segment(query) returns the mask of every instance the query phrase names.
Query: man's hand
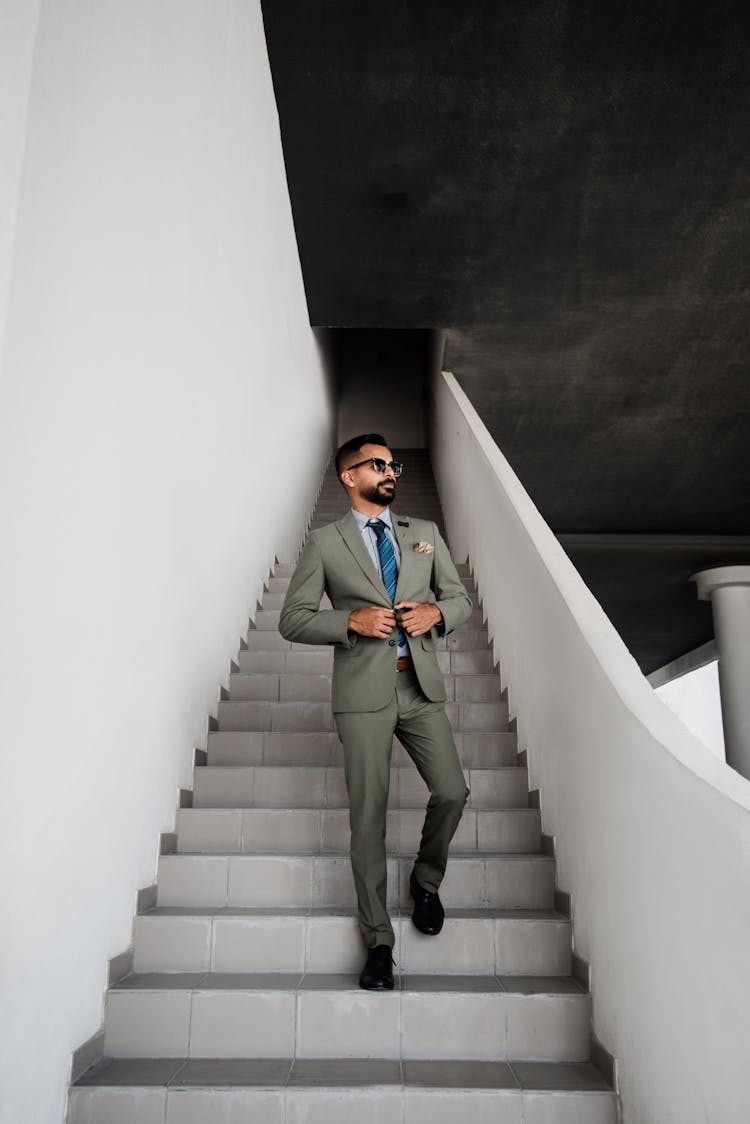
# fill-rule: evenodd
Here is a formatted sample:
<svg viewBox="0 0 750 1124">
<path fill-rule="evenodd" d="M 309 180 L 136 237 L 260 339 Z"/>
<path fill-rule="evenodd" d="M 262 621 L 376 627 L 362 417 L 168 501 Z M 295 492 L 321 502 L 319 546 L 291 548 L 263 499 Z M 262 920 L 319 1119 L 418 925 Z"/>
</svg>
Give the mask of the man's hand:
<svg viewBox="0 0 750 1124">
<path fill-rule="evenodd" d="M 410 637 L 417 637 L 427 633 L 442 620 L 442 614 L 434 603 L 419 603 L 411 601 L 403 601 L 394 606 L 395 610 L 405 610 L 397 618 L 398 623 Z"/>
<path fill-rule="evenodd" d="M 351 613 L 348 620 L 348 630 L 364 636 L 385 639 L 389 638 L 396 626 L 396 619 L 393 610 L 379 607 L 369 607 L 356 610 Z"/>
</svg>

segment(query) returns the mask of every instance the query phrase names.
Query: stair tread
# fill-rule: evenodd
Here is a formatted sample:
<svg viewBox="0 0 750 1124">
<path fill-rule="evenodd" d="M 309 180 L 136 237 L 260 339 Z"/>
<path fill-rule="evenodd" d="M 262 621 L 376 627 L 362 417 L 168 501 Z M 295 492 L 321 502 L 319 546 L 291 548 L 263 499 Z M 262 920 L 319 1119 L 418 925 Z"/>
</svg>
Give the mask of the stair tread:
<svg viewBox="0 0 750 1124">
<path fill-rule="evenodd" d="M 147 972 L 128 975 L 112 986 L 113 991 L 151 991 L 155 990 L 206 991 L 240 990 L 245 991 L 353 991 L 360 994 L 357 974 L 343 973 L 276 972 L 260 973 L 227 972 Z M 404 992 L 503 993 L 525 995 L 568 995 L 587 996 L 587 990 L 572 976 L 528 976 L 448 974 L 410 974 L 401 976 L 396 971 L 394 975 L 395 989 Z"/>
<path fill-rule="evenodd" d="M 241 917 L 314 917 L 329 918 L 333 916 L 357 918 L 356 908 L 334 907 L 241 907 L 237 906 L 215 907 L 181 906 L 155 906 L 142 912 L 139 916 L 156 917 L 220 917 L 224 918 Z M 457 907 L 445 909 L 446 919 L 462 921 L 476 920 L 489 921 L 500 920 L 570 922 L 565 915 L 554 909 L 532 909 L 525 907 L 515 909 L 491 907 L 473 909 Z M 410 918 L 412 910 L 395 906 L 388 911 L 393 918 L 401 916 Z"/>
<path fill-rule="evenodd" d="M 348 856 L 344 851 L 328 850 L 319 850 L 314 853 L 305 851 L 283 849 L 269 852 L 259 852 L 245 853 L 234 851 L 196 852 L 170 852 L 162 854 L 161 861 L 173 859 L 207 861 L 229 859 L 236 861 L 258 860 L 263 861 L 280 858 L 310 861 L 320 859 L 348 860 Z M 456 852 L 451 857 L 451 863 L 458 864 L 466 861 L 475 862 L 485 859 L 497 859 L 527 862 L 531 860 L 549 864 L 555 862 L 554 857 L 543 852 L 504 852 L 483 851 L 479 852 Z M 388 859 L 414 861 L 415 850 L 388 850 Z"/>
<path fill-rule="evenodd" d="M 179 816 L 197 814 L 230 814 L 239 812 L 249 814 L 270 812 L 277 813 L 286 812 L 290 813 L 317 812 L 324 814 L 349 815 L 348 807 L 321 807 L 319 803 L 306 805 L 297 804 L 265 806 L 255 805 L 248 807 L 244 805 L 221 805 L 213 806 L 205 804 L 194 807 L 184 807 L 179 810 Z M 467 808 L 467 812 L 471 812 L 484 817 L 509 814 L 514 815 L 520 814 L 532 818 L 537 818 L 541 815 L 539 809 L 523 806 L 521 807 L 484 808 Z M 393 807 L 388 810 L 398 816 L 402 813 L 412 815 L 424 810 L 417 807 Z"/>
<path fill-rule="evenodd" d="M 443 1089 L 511 1089 L 535 1091 L 552 1090 L 571 1092 L 612 1092 L 601 1074 L 591 1063 L 509 1062 L 452 1060 L 428 1061 L 379 1058 L 303 1059 L 280 1058 L 260 1059 L 230 1058 L 207 1059 L 172 1058 L 103 1058 L 74 1083 L 79 1087 L 127 1086 L 132 1087 L 187 1086 L 212 1088 L 252 1086 L 339 1087 L 357 1087 L 390 1084 Z"/>
<path fill-rule="evenodd" d="M 293 771 L 298 773 L 304 770 L 332 769 L 343 771 L 343 764 L 309 764 L 291 765 L 265 762 L 259 765 L 199 765 L 195 767 L 195 771 L 221 770 L 243 770 L 252 769 Z M 505 765 L 500 764 L 487 766 L 468 766 L 467 771 L 474 773 L 517 773 L 527 771 L 527 765 Z M 411 773 L 415 768 L 412 762 L 401 764 L 392 764 L 390 769 L 401 770 Z"/>
</svg>

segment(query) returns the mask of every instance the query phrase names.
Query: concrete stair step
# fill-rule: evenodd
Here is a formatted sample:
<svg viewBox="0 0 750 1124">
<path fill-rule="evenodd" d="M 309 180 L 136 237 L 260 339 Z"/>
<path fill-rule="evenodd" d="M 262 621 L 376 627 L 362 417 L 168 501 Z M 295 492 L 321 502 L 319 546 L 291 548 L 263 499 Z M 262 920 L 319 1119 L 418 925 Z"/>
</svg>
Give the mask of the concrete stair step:
<svg viewBox="0 0 750 1124">
<path fill-rule="evenodd" d="M 247 650 L 269 652 L 273 651 L 322 652 L 331 652 L 332 645 L 309 645 L 286 640 L 276 631 L 269 629 L 249 629 L 245 638 Z M 462 628 L 446 637 L 438 638 L 436 644 L 436 651 L 465 652 L 487 651 L 490 647 L 487 628 L 475 629 Z"/>
<path fill-rule="evenodd" d="M 282 766 L 258 765 L 254 766 L 207 766 L 194 769 L 193 808 L 348 808 L 348 803 L 343 766 Z M 488 769 L 472 768 L 465 771 L 470 792 L 467 807 L 492 810 L 528 807 L 528 775 L 525 766 L 514 765 Z M 389 807 L 425 809 L 428 796 L 427 790 L 415 767 L 410 765 L 391 767 Z"/>
<path fill-rule="evenodd" d="M 207 747 L 209 766 L 292 765 L 343 765 L 343 750 L 335 732 L 310 733 L 306 732 L 230 732 L 209 732 Z M 465 768 L 486 768 L 517 765 L 517 738 L 515 733 L 458 733 L 454 735 L 460 759 Z M 410 760 L 398 739 L 394 739 L 392 762 L 393 766 L 406 766 Z"/>
<path fill-rule="evenodd" d="M 104 1059 L 71 1090 L 68 1124 L 219 1124 L 257 1121 L 266 1124 L 359 1124 L 426 1124 L 537 1124 L 617 1124 L 616 1100 L 597 1070 L 588 1063 L 556 1063 L 447 1060 L 350 1059 L 179 1059 Z"/>
<path fill-rule="evenodd" d="M 274 652 L 265 652 L 241 651 L 238 655 L 237 663 L 240 674 L 248 675 L 257 674 L 280 674 L 312 675 L 331 674 L 333 663 L 333 647 L 309 652 L 287 650 Z"/>
<path fill-rule="evenodd" d="M 349 855 L 350 846 L 349 814 L 347 809 L 293 808 L 180 809 L 177 816 L 177 852 L 182 853 L 235 853 L 254 854 L 292 851 L 312 854 L 338 852 Z M 540 811 L 532 808 L 516 808 L 499 811 L 465 811 L 451 844 L 451 854 L 474 854 L 491 852 L 525 854 L 538 852 L 541 848 Z M 424 809 L 400 809 L 387 812 L 386 845 L 389 851 L 417 851 L 424 820 Z"/>
<path fill-rule="evenodd" d="M 344 752 L 336 734 L 332 732 L 313 734 L 305 732 L 290 732 L 275 734 L 268 731 L 230 731 L 226 733 L 209 733 L 208 738 L 208 765 L 312 765 L 343 764 Z M 464 769 L 493 769 L 503 765 L 517 765 L 518 745 L 516 734 L 459 734 L 453 735 Z M 398 768 L 408 764 L 410 760 L 404 746 L 395 738 L 391 761 Z"/>
<path fill-rule="evenodd" d="M 446 539 L 446 532 L 442 516 L 438 512 L 428 510 L 420 501 L 416 501 L 410 505 L 412 508 L 420 510 L 420 518 L 435 524 L 442 537 Z M 339 514 L 314 516 L 308 527 L 308 533 L 315 530 L 328 526 L 332 523 L 337 522 L 342 516 Z"/>
<path fill-rule="evenodd" d="M 301 653 L 331 653 L 334 648 L 330 645 L 311 645 L 287 641 L 276 631 L 257 630 L 249 629 L 245 638 L 246 650 L 257 652 L 268 652 L 291 651 Z"/>
<path fill-rule="evenodd" d="M 286 911 L 234 910 L 196 912 L 174 909 L 155 909 L 136 918 L 134 941 L 134 967 L 136 972 L 359 972 L 363 962 L 363 948 L 355 911 Z M 449 912 L 438 941 L 418 933 L 408 912 L 392 917 L 395 936 L 394 959 L 402 973 L 566 976 L 571 970 L 571 922 L 553 911 L 488 911 Z"/>
<path fill-rule="evenodd" d="M 228 692 L 231 701 L 302 701 L 330 701 L 332 672 L 328 671 L 317 674 L 311 672 L 295 673 L 290 671 L 274 672 L 268 670 L 264 672 L 235 672 L 230 675 Z M 498 675 L 491 672 L 487 674 L 464 674 L 460 675 L 444 674 L 446 696 L 449 701 L 502 701 L 502 689 Z M 445 657 L 449 653 L 439 653 Z"/>
<path fill-rule="evenodd" d="M 333 647 L 328 647 L 322 650 L 306 651 L 286 649 L 272 652 L 264 651 L 240 651 L 237 661 L 239 673 L 247 675 L 258 674 L 280 674 L 315 675 L 330 674 L 333 666 Z M 490 649 L 474 651 L 458 651 L 438 650 L 437 655 L 439 665 L 444 674 L 461 675 L 479 675 L 498 674 Z"/>
<path fill-rule="evenodd" d="M 442 521 L 442 510 L 434 495 L 429 495 L 426 490 L 418 489 L 412 489 L 407 493 L 400 493 L 398 497 L 398 504 L 394 505 L 398 518 L 417 518 L 437 523 Z M 349 510 L 344 497 L 342 506 L 338 506 L 335 500 L 327 500 L 316 508 L 312 517 L 312 522 L 319 521 L 325 524 L 335 521 L 343 517 Z"/>
<path fill-rule="evenodd" d="M 269 591 L 264 592 L 261 603 L 259 607 L 259 611 L 274 611 L 282 609 L 288 584 L 285 578 L 286 584 L 286 588 L 281 590 L 277 590 L 273 592 Z M 481 607 L 476 596 L 470 594 L 474 607 L 475 612 L 481 613 Z M 485 617 L 481 616 L 474 621 L 475 627 L 482 625 L 484 618 Z M 320 603 L 325 607 L 330 607 L 330 601 L 326 598 Z M 466 622 L 471 627 L 472 621 Z"/>
<path fill-rule="evenodd" d="M 156 905 L 217 909 L 241 907 L 270 909 L 283 908 L 354 908 L 356 902 L 349 858 L 339 854 L 308 855 L 291 853 L 267 855 L 204 855 L 170 854 L 159 857 Z M 456 855 L 450 859 L 439 896 L 447 909 L 553 909 L 556 865 L 548 855 Z M 415 853 L 391 856 L 387 859 L 388 908 L 411 907 L 409 880 Z"/>
<path fill-rule="evenodd" d="M 489 636 L 486 628 L 467 628 L 462 627 L 450 635 L 436 639 L 436 650 L 441 650 L 466 652 L 487 650 L 489 646 Z"/>
<path fill-rule="evenodd" d="M 250 630 L 263 631 L 278 631 L 281 607 L 276 608 L 265 608 L 257 610 Z M 452 633 L 447 639 L 453 636 L 459 636 L 464 631 L 475 632 L 484 630 L 484 615 L 481 609 L 474 609 L 467 621 L 456 633 Z M 329 607 L 330 603 L 324 607 Z"/>
<path fill-rule="evenodd" d="M 252 700 L 246 701 L 222 700 L 217 705 L 217 721 L 219 730 L 322 731 L 334 730 L 333 714 L 330 703 L 321 701 L 282 701 L 276 702 Z M 499 732 L 507 730 L 509 721 L 507 701 L 447 701 L 446 713 L 454 730 L 465 732 Z"/>
<path fill-rule="evenodd" d="M 285 594 L 288 588 L 290 580 L 290 576 L 270 576 L 265 583 L 265 588 L 269 593 L 276 594 Z M 461 575 L 462 581 L 471 596 L 477 598 L 477 603 L 475 607 L 479 607 L 476 585 L 472 576 L 465 573 Z"/>
<path fill-rule="evenodd" d="M 284 560 L 282 561 L 277 561 L 273 571 L 273 577 L 285 578 L 289 579 L 292 575 L 296 567 L 296 560 Z"/>
<path fill-rule="evenodd" d="M 581 1062 L 589 1059 L 590 997 L 572 977 L 471 976 L 401 975 L 393 992 L 368 994 L 359 989 L 356 974 L 283 973 L 251 974 L 153 973 L 129 976 L 109 990 L 106 998 L 104 1055 L 111 1057 L 159 1057 L 252 1058 L 292 1056 L 297 1058 L 350 1057 L 498 1060 L 517 1058 L 536 1061 Z"/>
</svg>

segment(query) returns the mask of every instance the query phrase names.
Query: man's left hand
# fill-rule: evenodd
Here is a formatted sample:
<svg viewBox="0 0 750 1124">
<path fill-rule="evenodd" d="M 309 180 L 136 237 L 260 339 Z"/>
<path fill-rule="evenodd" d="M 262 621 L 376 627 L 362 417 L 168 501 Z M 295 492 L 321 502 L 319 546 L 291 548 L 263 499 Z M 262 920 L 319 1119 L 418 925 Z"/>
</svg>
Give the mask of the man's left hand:
<svg viewBox="0 0 750 1124">
<path fill-rule="evenodd" d="M 434 603 L 421 603 L 410 601 L 402 601 L 394 606 L 394 610 L 397 614 L 397 621 L 400 627 L 411 637 L 417 637 L 427 633 L 442 620 L 442 614 Z M 404 609 L 403 613 L 397 612 Z"/>
</svg>

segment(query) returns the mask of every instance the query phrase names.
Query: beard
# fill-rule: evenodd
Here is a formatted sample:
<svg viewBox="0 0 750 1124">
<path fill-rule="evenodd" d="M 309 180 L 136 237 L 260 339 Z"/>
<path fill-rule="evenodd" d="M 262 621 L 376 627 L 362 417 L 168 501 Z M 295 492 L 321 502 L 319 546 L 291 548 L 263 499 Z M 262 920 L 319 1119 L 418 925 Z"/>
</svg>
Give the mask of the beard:
<svg viewBox="0 0 750 1124">
<path fill-rule="evenodd" d="M 395 484 L 391 481 L 382 481 L 371 487 L 361 491 L 362 498 L 372 503 L 381 504 L 385 507 L 390 505 L 393 501 L 395 497 Z"/>
</svg>

